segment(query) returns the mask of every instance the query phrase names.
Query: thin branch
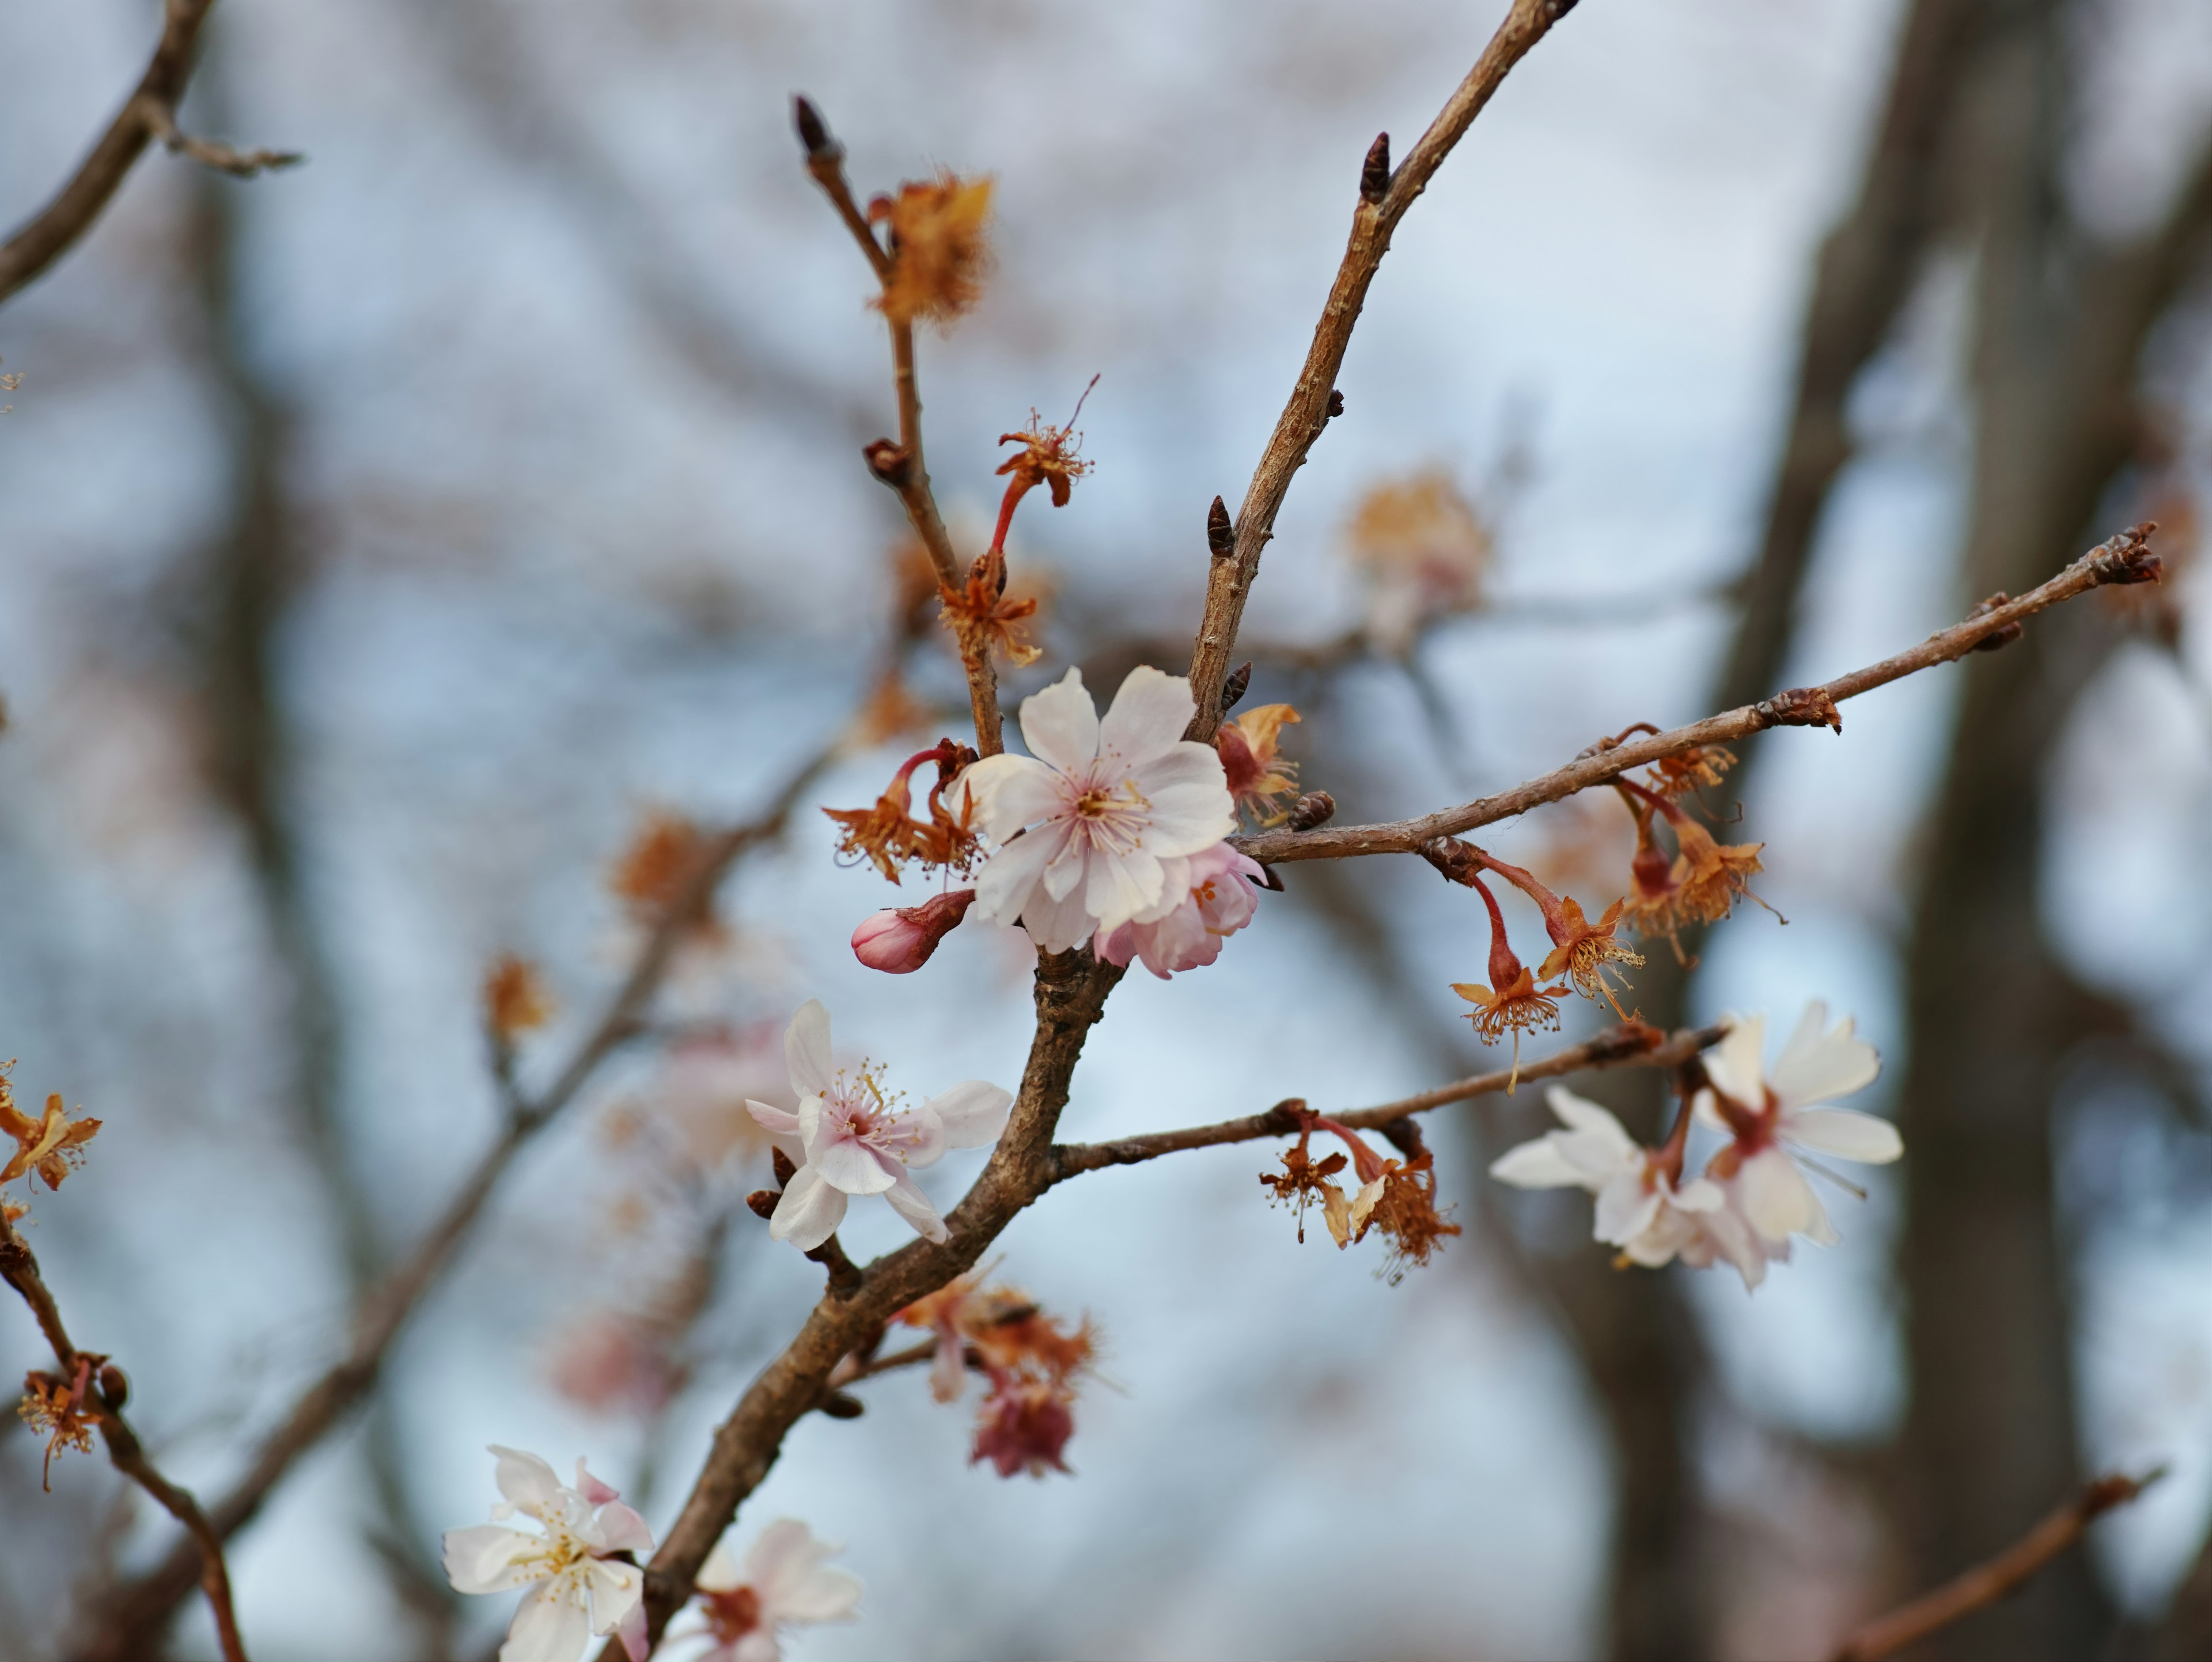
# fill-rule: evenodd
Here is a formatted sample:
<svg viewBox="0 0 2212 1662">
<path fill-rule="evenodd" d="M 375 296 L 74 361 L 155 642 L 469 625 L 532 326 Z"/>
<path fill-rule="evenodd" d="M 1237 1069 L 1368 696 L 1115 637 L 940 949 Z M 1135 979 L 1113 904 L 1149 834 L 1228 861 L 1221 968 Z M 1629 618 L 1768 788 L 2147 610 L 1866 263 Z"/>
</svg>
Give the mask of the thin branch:
<svg viewBox="0 0 2212 1662">
<path fill-rule="evenodd" d="M 1061 1179 L 1103 1167 L 1140 1163 L 1171 1153 L 1297 1134 L 1303 1099 L 1291 1099 L 1259 1115 L 1103 1142 L 1060 1146 L 1054 1150 Z M 1680 1032 L 1669 1038 L 1638 1021 L 1610 1028 L 1585 1043 L 1517 1068 L 1519 1081 L 1548 1079 L 1586 1070 L 1627 1065 L 1673 1068 L 1719 1041 L 1726 1029 L 1717 1026 Z M 1353 1129 L 1381 1129 L 1410 1115 L 1486 1095 L 1509 1093 L 1516 1078 L 1511 1070 L 1497 1070 L 1469 1077 L 1381 1105 L 1329 1114 L 1331 1119 Z"/>
<path fill-rule="evenodd" d="M 1974 615 L 1913 648 L 1816 687 L 1791 690 L 1681 728 L 1586 752 L 1568 765 L 1498 794 L 1412 819 L 1379 825 L 1325 827 L 1310 831 L 1278 831 L 1231 839 L 1239 850 L 1265 863 L 1414 851 L 1428 842 L 1508 819 L 1614 779 L 1631 770 L 1702 746 L 1726 745 L 1776 726 L 1829 726 L 1841 731 L 1839 703 L 1927 668 L 1956 661 L 1972 650 L 1991 648 L 2015 637 L 2024 619 L 2103 585 L 2157 581 L 2160 563 L 2142 545 L 2153 526 L 2135 527 L 2089 551 L 2048 581 L 2020 598 L 1978 607 Z"/>
<path fill-rule="evenodd" d="M 214 0 L 167 0 L 162 32 L 143 77 L 70 179 L 38 213 L 18 227 L 0 247 L 0 301 L 4 301 L 40 276 L 89 231 L 151 139 L 159 138 L 172 149 L 228 172 L 244 174 L 299 161 L 296 155 L 261 151 L 240 153 L 185 137 L 176 129 L 175 113 L 191 76 L 197 40 Z"/>
<path fill-rule="evenodd" d="M 892 348 L 900 431 L 898 442 L 878 439 L 863 451 L 872 474 L 897 494 L 913 529 L 928 553 L 941 589 L 957 592 L 966 581 L 967 573 L 954 548 L 934 497 L 925 461 L 912 321 L 885 314 Z M 844 151 L 809 100 L 794 98 L 794 119 L 811 175 L 831 202 L 867 260 L 879 283 L 889 283 L 894 263 L 854 198 L 844 171 Z M 979 750 L 983 756 L 999 754 L 1004 748 L 996 678 L 988 646 L 974 647 L 963 639 L 960 647 Z"/>
<path fill-rule="evenodd" d="M 191 1494 L 167 1478 L 155 1468 L 121 1410 L 122 1387 L 112 1387 L 105 1378 L 87 1386 L 112 1463 L 188 1530 L 199 1565 L 199 1580 L 209 1602 L 225 1662 L 247 1662 L 238 1627 L 222 1540 Z M 0 1274 L 20 1294 L 34 1316 L 64 1376 L 88 1375 L 101 1358 L 81 1355 L 69 1335 L 57 1304 L 29 1246 L 0 1211 Z"/>
<path fill-rule="evenodd" d="M 1386 134 L 1369 153 L 1347 246 L 1297 380 L 1243 500 L 1231 552 L 1212 561 L 1203 614 L 1192 653 L 1190 677 L 1198 708 L 1186 736 L 1209 741 L 1220 718 L 1221 688 L 1232 663 L 1244 606 L 1291 483 L 1327 423 L 1342 407 L 1334 386 L 1356 322 L 1395 228 L 1509 72 L 1575 4 L 1575 0 L 1514 0 L 1511 9 L 1469 72 L 1393 175 Z"/>
<path fill-rule="evenodd" d="M 279 1425 L 263 1441 L 246 1472 L 210 1509 L 217 1537 L 226 1539 L 251 1519 L 300 1458 L 329 1435 L 374 1385 L 390 1348 L 428 1289 L 442 1275 L 523 1146 L 568 1105 L 611 1055 L 643 1029 L 643 1018 L 677 952 L 733 861 L 744 851 L 773 840 L 837 752 L 834 744 L 820 752 L 792 777 L 762 817 L 711 838 L 692 874 L 656 923 L 623 982 L 564 1066 L 538 1096 L 513 1100 L 501 1133 L 422 1239 L 360 1302 L 345 1354 L 301 1395 Z M 127 1662 L 149 1653 L 176 1604 L 190 1592 L 189 1545 L 181 1543 L 161 1565 L 118 1590 L 106 1604 L 101 1628 L 78 1653 L 84 1662 Z"/>
<path fill-rule="evenodd" d="M 2060 1506 L 2011 1547 L 1918 1599 L 1859 1629 L 1835 1652 L 1832 1662 L 1875 1662 L 1967 1616 L 1991 1605 L 2027 1582 L 2082 1537 L 2090 1524 L 2107 1512 L 2130 1503 L 2166 1474 L 2161 1466 L 2137 1479 L 2117 1473 L 2094 1481 L 2075 1499 Z"/>
</svg>

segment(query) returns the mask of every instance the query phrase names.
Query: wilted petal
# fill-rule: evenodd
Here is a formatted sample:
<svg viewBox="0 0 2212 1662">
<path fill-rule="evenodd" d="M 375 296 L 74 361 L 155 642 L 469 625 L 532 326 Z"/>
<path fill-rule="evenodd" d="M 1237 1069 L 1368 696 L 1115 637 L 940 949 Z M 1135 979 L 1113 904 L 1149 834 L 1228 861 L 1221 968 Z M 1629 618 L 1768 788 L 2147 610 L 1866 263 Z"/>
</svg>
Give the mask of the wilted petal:
<svg viewBox="0 0 2212 1662">
<path fill-rule="evenodd" d="M 1778 1128 L 1781 1135 L 1809 1149 L 1838 1158 L 1867 1164 L 1886 1164 L 1898 1160 L 1904 1151 L 1901 1135 L 1890 1121 L 1856 1111 L 1844 1109 L 1812 1109 L 1784 1114 Z"/>
<path fill-rule="evenodd" d="M 934 1112 L 943 1124 L 947 1147 L 957 1148 L 987 1147 L 997 1141 L 1005 1129 L 1013 1099 L 1011 1093 L 985 1081 L 972 1080 L 960 1082 L 925 1104 L 925 1109 Z"/>
<path fill-rule="evenodd" d="M 1138 666 L 1126 676 L 1097 733 L 1097 754 L 1115 756 L 1125 767 L 1136 767 L 1183 740 L 1196 708 L 1188 681 L 1150 666 Z"/>
<path fill-rule="evenodd" d="M 1826 1006 L 1817 1001 L 1811 1003 L 1777 1064 L 1770 1084 L 1784 1109 L 1836 1099 L 1864 1088 L 1878 1077 L 1880 1057 L 1873 1045 L 1854 1037 L 1854 1022 L 1847 1016 L 1832 1031 L 1825 1031 Z"/>
<path fill-rule="evenodd" d="M 785 1046 L 789 1078 L 794 1092 L 802 1098 L 826 1093 L 832 1083 L 832 1059 L 830 1021 L 826 1009 L 818 1000 L 809 1000 L 795 1012 L 787 1030 Z"/>
<path fill-rule="evenodd" d="M 902 1172 L 884 1195 L 891 1206 L 924 1238 L 940 1245 L 951 1238 L 940 1214 L 912 1178 Z"/>
<path fill-rule="evenodd" d="M 823 1180 L 820 1174 L 811 1165 L 800 1167 L 784 1190 L 770 1219 L 770 1235 L 773 1239 L 787 1240 L 805 1251 L 820 1246 L 841 1225 L 848 1202 L 845 1192 Z"/>
<path fill-rule="evenodd" d="M 1020 707 L 1019 721 L 1024 744 L 1034 758 L 1064 773 L 1074 772 L 1093 760 L 1097 754 L 1100 725 L 1092 697 L 1085 687 L 1079 670 L 1072 667 L 1061 679 L 1025 699 Z"/>
</svg>

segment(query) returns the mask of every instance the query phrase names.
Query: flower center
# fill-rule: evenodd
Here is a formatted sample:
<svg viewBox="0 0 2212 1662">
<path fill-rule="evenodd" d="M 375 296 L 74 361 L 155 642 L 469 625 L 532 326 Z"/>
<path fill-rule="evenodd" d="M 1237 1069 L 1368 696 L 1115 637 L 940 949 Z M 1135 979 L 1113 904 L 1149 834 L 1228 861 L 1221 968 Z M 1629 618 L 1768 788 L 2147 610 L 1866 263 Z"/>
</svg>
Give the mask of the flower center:
<svg viewBox="0 0 2212 1662">
<path fill-rule="evenodd" d="M 760 1624 L 760 1601 L 757 1593 L 749 1586 L 739 1586 L 704 1595 L 708 1621 L 716 1640 L 726 1646 L 757 1630 Z"/>
<path fill-rule="evenodd" d="M 1141 846 L 1143 834 L 1149 824 L 1150 804 L 1130 779 L 1126 778 L 1110 788 L 1093 776 L 1076 797 L 1073 806 L 1073 815 L 1094 847 L 1115 854 L 1126 854 Z"/>
<path fill-rule="evenodd" d="M 880 1086 L 881 1067 L 870 1068 L 866 1062 L 849 1083 L 842 1073 L 836 1077 L 830 1099 L 844 1119 L 850 1135 L 879 1150 L 895 1138 L 908 1111 L 896 1105 L 900 1099 L 897 1093 L 886 1093 Z"/>
</svg>

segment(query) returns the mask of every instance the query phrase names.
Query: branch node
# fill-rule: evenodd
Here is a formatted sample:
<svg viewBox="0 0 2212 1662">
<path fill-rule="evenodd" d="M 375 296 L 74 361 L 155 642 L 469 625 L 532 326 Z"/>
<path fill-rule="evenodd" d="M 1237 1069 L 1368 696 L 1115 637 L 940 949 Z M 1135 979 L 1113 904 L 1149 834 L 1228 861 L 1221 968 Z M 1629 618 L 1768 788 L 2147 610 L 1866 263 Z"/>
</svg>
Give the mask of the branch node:
<svg viewBox="0 0 2212 1662">
<path fill-rule="evenodd" d="M 1822 687 L 1790 689 L 1777 694 L 1754 707 L 1765 726 L 1826 726 L 1840 735 L 1842 725 L 1840 711 L 1832 696 Z"/>
<path fill-rule="evenodd" d="M 1974 643 L 1968 650 L 1982 652 L 1996 651 L 2021 638 L 2024 630 L 2021 622 L 2014 619 Z M 2002 606 L 2009 604 L 2011 597 L 2006 591 L 1998 590 L 1979 603 L 1968 613 L 1965 622 L 1971 623 L 1989 615 Z"/>
<path fill-rule="evenodd" d="M 889 438 L 881 438 L 865 446 L 861 454 L 869 472 L 878 481 L 902 493 L 912 484 L 914 460 L 911 451 Z"/>
</svg>

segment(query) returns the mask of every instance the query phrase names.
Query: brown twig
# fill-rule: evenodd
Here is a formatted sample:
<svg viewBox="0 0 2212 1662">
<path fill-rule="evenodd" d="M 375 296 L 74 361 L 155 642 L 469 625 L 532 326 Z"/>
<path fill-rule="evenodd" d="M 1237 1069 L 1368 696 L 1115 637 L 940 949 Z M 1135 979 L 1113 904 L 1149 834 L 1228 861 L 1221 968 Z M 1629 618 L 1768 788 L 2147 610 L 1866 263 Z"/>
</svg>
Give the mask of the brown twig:
<svg viewBox="0 0 2212 1662">
<path fill-rule="evenodd" d="M 2166 1474 L 2162 1465 L 2137 1479 L 2117 1473 L 2094 1481 L 2075 1499 L 2057 1507 L 2012 1546 L 1928 1594 L 1858 1629 L 1833 1654 L 1832 1662 L 1877 1662 L 1936 1631 L 1996 1603 L 2024 1584 L 2081 1538 L 2091 1523 L 2111 1510 L 2129 1504 Z"/>
<path fill-rule="evenodd" d="M 121 1411 L 121 1390 L 112 1387 L 104 1374 L 90 1397 L 113 1467 L 134 1482 L 189 1531 L 199 1564 L 199 1580 L 210 1604 L 225 1662 L 247 1662 L 238 1627 L 222 1540 L 192 1495 L 160 1473 Z M 69 1335 L 53 1295 L 44 1280 L 34 1254 L 4 1215 L 0 1213 L 0 1276 L 18 1292 L 34 1316 L 64 1376 L 89 1372 Z"/>
<path fill-rule="evenodd" d="M 1354 326 L 1395 228 L 1509 72 L 1574 5 L 1576 0 L 1515 0 L 1510 10 L 1475 64 L 1394 174 L 1389 172 L 1387 134 L 1370 150 L 1364 170 L 1349 241 L 1297 382 L 1249 484 L 1235 527 L 1232 553 L 1212 561 L 1202 618 L 1193 649 L 1190 678 L 1198 708 L 1186 736 L 1209 740 L 1220 720 L 1220 689 L 1231 664 L 1246 600 L 1291 483 L 1328 419 L 1341 406 L 1334 387 Z"/>
<path fill-rule="evenodd" d="M 1145 1162 L 1167 1154 L 1297 1134 L 1302 1099 L 1291 1099 L 1259 1115 L 1103 1142 L 1060 1146 L 1054 1150 L 1062 1179 L 1090 1170 Z M 1639 1022 L 1611 1027 L 1587 1042 L 1517 1068 L 1518 1081 L 1553 1078 L 1577 1072 L 1626 1065 L 1673 1068 L 1719 1041 L 1726 1029 L 1717 1026 L 1680 1032 L 1669 1038 Z M 1493 1070 L 1377 1106 L 1330 1113 L 1331 1119 L 1352 1128 L 1380 1129 L 1411 1115 L 1483 1096 L 1506 1093 L 1516 1077 L 1511 1070 Z"/>
<path fill-rule="evenodd" d="M 158 138 L 173 151 L 241 176 L 299 161 L 297 155 L 264 151 L 244 153 L 185 137 L 176 129 L 175 112 L 191 75 L 198 36 L 214 0 L 167 0 L 162 32 L 143 76 L 73 175 L 46 205 L 0 244 L 0 301 L 3 301 L 38 277 L 90 229 L 150 140 Z"/>
<path fill-rule="evenodd" d="M 1498 794 L 1418 818 L 1389 824 L 1327 827 L 1306 832 L 1280 831 L 1231 839 L 1241 851 L 1265 863 L 1415 851 L 1429 842 L 1504 819 L 1613 780 L 1631 770 L 1703 746 L 1729 744 L 1777 725 L 1840 726 L 1839 703 L 1924 669 L 1955 661 L 2022 620 L 2105 584 L 2157 581 L 2160 562 L 2143 547 L 2152 526 L 2133 527 L 2087 553 L 2039 587 L 1930 636 L 1915 647 L 1816 687 L 1796 689 L 1677 728 L 1585 753 L 1567 765 Z"/>
<path fill-rule="evenodd" d="M 863 452 L 872 474 L 897 494 L 913 529 L 928 554 L 941 588 L 957 592 L 967 577 L 936 504 L 924 456 L 912 320 L 886 314 L 892 349 L 900 432 L 898 442 L 878 439 Z M 809 100 L 794 98 L 794 119 L 811 175 L 832 203 L 881 283 L 889 282 L 893 263 L 854 197 L 844 171 L 844 151 Z M 1003 740 L 995 673 L 987 647 L 961 644 L 979 752 L 987 756 L 1002 752 Z"/>
<path fill-rule="evenodd" d="M 643 1029 L 643 1016 L 681 945 L 733 861 L 746 850 L 774 840 L 836 752 L 827 746 L 793 776 L 762 817 L 711 838 L 690 878 L 658 921 L 620 987 L 556 1078 L 536 1097 L 509 1096 L 504 1128 L 439 1218 L 403 1261 L 386 1274 L 360 1303 L 345 1354 L 301 1395 L 276 1429 L 266 1435 L 245 1474 L 209 1511 L 216 1537 L 226 1539 L 255 1516 L 272 1490 L 366 1396 L 379 1378 L 387 1351 L 428 1289 L 441 1275 L 525 1143 L 568 1105 L 611 1055 Z M 181 1543 L 161 1564 L 114 1592 L 103 1608 L 101 1626 L 77 1653 L 84 1662 L 130 1662 L 151 1652 L 161 1630 L 192 1583 L 189 1543 Z"/>
</svg>

